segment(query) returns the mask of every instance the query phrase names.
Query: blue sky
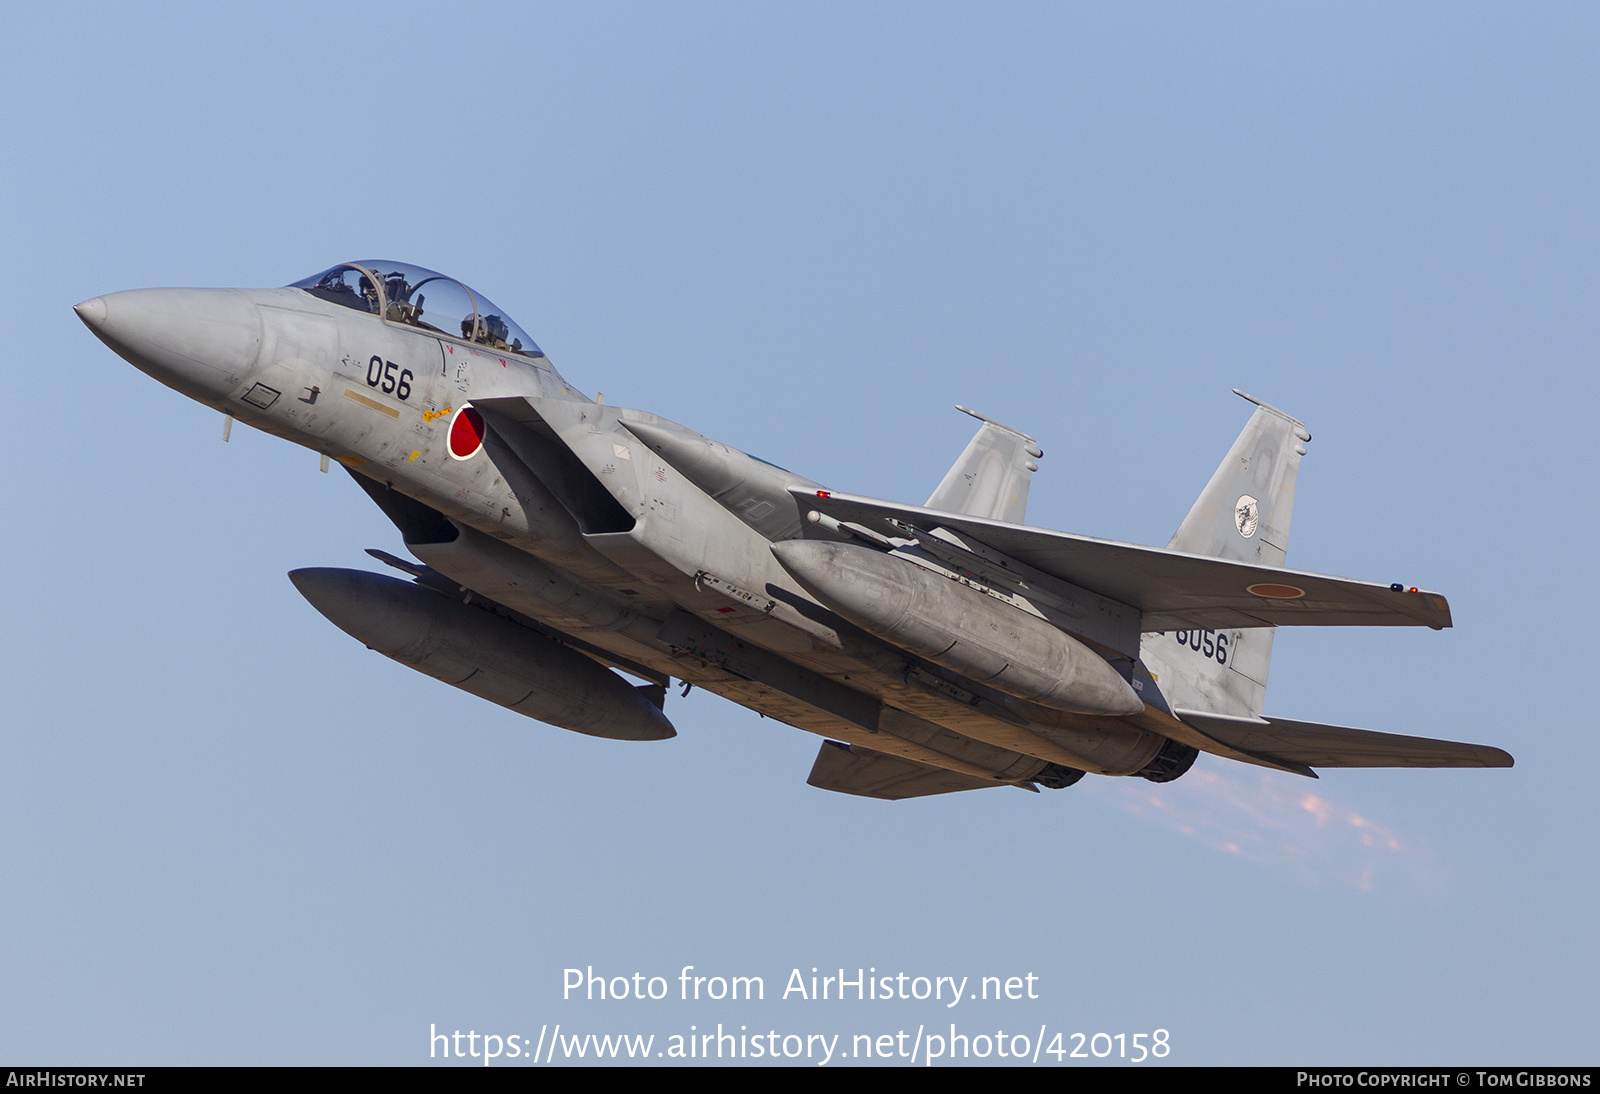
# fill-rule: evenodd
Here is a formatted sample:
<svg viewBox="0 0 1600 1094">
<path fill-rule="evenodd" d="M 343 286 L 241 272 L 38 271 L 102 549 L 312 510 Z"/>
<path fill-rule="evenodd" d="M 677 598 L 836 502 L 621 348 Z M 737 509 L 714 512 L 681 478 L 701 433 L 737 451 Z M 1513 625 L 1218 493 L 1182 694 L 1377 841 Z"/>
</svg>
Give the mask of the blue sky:
<svg viewBox="0 0 1600 1094">
<path fill-rule="evenodd" d="M 795 967 L 1039 977 L 1040 995 L 957 1020 L 1091 1034 L 1168 1030 L 1179 1063 L 1592 1063 L 1599 1016 L 1594 797 L 1594 449 L 1600 16 L 1588 5 L 843 5 L 321 6 L 9 9 L 0 177 L 18 443 L 11 460 L 0 788 L 0 1058 L 33 1063 L 423 1063 L 429 1025 L 528 1036 L 560 1021 L 569 1031 L 674 1033 L 719 1022 L 853 1036 L 951 1020 L 926 1003 L 807 1005 L 771 998 Z M 1249 414 L 1237 386 L 1308 422 L 1290 565 L 1438 589 L 1452 598 L 1451 632 L 1300 630 L 1279 634 L 1267 713 L 1498 745 L 1517 756 L 1513 771 L 1330 771 L 1317 783 L 1205 758 L 1179 783 L 1097 779 L 1037 796 L 1004 789 L 894 805 L 827 794 L 804 785 L 817 741 L 701 692 L 668 702 L 677 741 L 633 746 L 550 730 L 388 663 L 324 623 L 283 576 L 300 565 L 365 565 L 364 547 L 398 550 L 398 536 L 347 477 L 318 475 L 316 455 L 241 427 L 224 447 L 220 419 L 121 363 L 77 324 L 70 305 L 108 290 L 157 285 L 277 285 L 364 255 L 447 270 L 505 306 L 579 388 L 656 412 L 840 489 L 920 503 L 971 433 L 958 401 L 1038 435 L 1047 454 L 1029 501 L 1033 524 L 1163 544 Z M 755 1005 L 562 1001 L 563 968 L 676 977 L 680 967 L 765 977 L 770 999 Z"/>
</svg>

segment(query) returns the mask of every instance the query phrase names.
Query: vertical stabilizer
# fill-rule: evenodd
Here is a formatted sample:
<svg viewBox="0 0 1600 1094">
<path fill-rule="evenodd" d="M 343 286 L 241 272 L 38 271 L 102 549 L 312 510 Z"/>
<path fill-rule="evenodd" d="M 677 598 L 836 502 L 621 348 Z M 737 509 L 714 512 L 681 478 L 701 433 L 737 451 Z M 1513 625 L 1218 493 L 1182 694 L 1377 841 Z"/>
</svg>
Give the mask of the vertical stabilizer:
<svg viewBox="0 0 1600 1094">
<path fill-rule="evenodd" d="M 1284 566 L 1300 460 L 1311 437 L 1302 422 L 1236 389 L 1236 393 L 1258 407 L 1167 546 L 1171 549 L 1265 566 Z M 1172 707 L 1250 718 L 1261 716 L 1272 648 L 1273 628 L 1224 631 L 1176 631 L 1144 634 L 1143 657 Z"/>
<path fill-rule="evenodd" d="M 1277 409 L 1238 391 L 1234 392 L 1258 407 L 1169 543 L 1170 549 L 1262 565 L 1284 566 L 1300 458 L 1310 437 L 1304 424 Z"/>
<path fill-rule="evenodd" d="M 926 508 L 1012 523 L 1023 523 L 1032 472 L 1039 468 L 1035 461 L 1044 455 L 1034 438 L 959 405 L 958 409 L 984 422 L 926 504 Z"/>
</svg>

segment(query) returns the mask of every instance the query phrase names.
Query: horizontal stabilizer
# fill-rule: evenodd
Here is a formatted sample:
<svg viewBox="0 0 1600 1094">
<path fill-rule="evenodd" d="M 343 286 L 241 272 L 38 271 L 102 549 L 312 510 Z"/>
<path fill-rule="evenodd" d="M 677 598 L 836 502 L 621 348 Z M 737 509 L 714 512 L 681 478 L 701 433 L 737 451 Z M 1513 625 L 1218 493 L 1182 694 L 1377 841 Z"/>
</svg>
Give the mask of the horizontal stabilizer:
<svg viewBox="0 0 1600 1094">
<path fill-rule="evenodd" d="M 1010 784 L 947 770 L 825 739 L 807 781 L 816 788 L 856 795 L 892 800 L 954 792 Z"/>
<path fill-rule="evenodd" d="M 1174 712 L 1179 718 L 1227 746 L 1249 754 L 1312 767 L 1376 768 L 1388 767 L 1513 767 L 1513 758 L 1503 750 L 1488 746 L 1416 737 L 1279 718 L 1253 720 L 1179 709 Z"/>
<path fill-rule="evenodd" d="M 858 524 L 887 536 L 905 536 L 904 524 L 928 531 L 943 527 L 1061 580 L 1139 609 L 1143 613 L 1142 630 L 1224 629 L 1295 625 L 1338 626 L 1427 626 L 1438 630 L 1452 625 L 1448 601 L 1437 593 L 1408 591 L 1392 586 L 1191 554 L 958 515 L 852 495 L 791 489 L 803 511 L 812 508 L 843 522 Z"/>
</svg>

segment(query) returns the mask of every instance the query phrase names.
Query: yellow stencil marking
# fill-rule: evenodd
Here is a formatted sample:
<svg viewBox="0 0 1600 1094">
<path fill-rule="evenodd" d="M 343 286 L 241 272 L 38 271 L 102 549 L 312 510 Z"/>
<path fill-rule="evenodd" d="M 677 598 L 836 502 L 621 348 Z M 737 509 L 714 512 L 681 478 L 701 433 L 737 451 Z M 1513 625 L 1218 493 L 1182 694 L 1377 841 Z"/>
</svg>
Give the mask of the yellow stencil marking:
<svg viewBox="0 0 1600 1094">
<path fill-rule="evenodd" d="M 416 460 L 421 453 L 420 450 L 415 450 L 408 456 L 408 461 L 412 461 Z"/>
<path fill-rule="evenodd" d="M 452 413 L 454 408 L 448 406 L 440 411 L 423 411 L 422 416 L 425 422 L 429 422 L 448 415 Z"/>
<path fill-rule="evenodd" d="M 399 410 L 368 397 L 351 389 L 345 389 L 344 396 L 370 408 L 397 420 L 399 416 Z"/>
</svg>

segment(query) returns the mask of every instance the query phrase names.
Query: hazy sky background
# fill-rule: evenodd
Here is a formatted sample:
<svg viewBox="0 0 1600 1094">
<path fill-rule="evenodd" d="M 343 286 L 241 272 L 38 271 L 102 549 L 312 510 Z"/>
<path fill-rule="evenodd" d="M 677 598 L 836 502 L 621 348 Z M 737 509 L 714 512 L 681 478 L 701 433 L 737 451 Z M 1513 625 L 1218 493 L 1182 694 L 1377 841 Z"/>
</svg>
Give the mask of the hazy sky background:
<svg viewBox="0 0 1600 1094">
<path fill-rule="evenodd" d="M 1593 5 L 481 5 L 15 5 L 6 9 L 0 188 L 12 413 L 0 758 L 0 1059 L 14 1063 L 425 1063 L 429 1026 L 535 1037 L 541 1028 L 668 1035 L 719 1023 L 850 1036 L 957 1022 L 960 1031 L 1170 1032 L 1173 1063 L 1594 1063 L 1600 1011 L 1595 802 L 1595 469 L 1600 13 Z M 283 576 L 300 565 L 372 566 L 363 548 L 399 549 L 399 536 L 345 474 L 318 475 L 316 455 L 221 419 L 120 362 L 75 320 L 72 303 L 114 289 L 167 285 L 279 285 L 361 256 L 403 259 L 456 275 L 506 308 L 576 386 L 668 417 L 840 489 L 921 503 L 972 432 L 958 401 L 1038 435 L 1047 454 L 1031 491 L 1032 524 L 1164 544 L 1249 414 L 1236 386 L 1304 418 L 1314 436 L 1301 475 L 1290 565 L 1446 592 L 1454 630 L 1280 632 L 1267 713 L 1500 745 L 1517 757 L 1513 771 L 1329 771 L 1319 783 L 1205 757 L 1176 784 L 1096 778 L 1040 796 L 1006 789 L 887 804 L 805 786 L 818 740 L 700 692 L 667 703 L 681 736 L 664 744 L 611 743 L 545 727 L 400 668 L 325 623 Z M 961 1006 L 777 1001 L 790 969 L 1037 976 L 1039 1001 Z M 764 975 L 764 1004 L 562 1003 L 561 969 L 589 965 L 607 973 Z"/>
</svg>

